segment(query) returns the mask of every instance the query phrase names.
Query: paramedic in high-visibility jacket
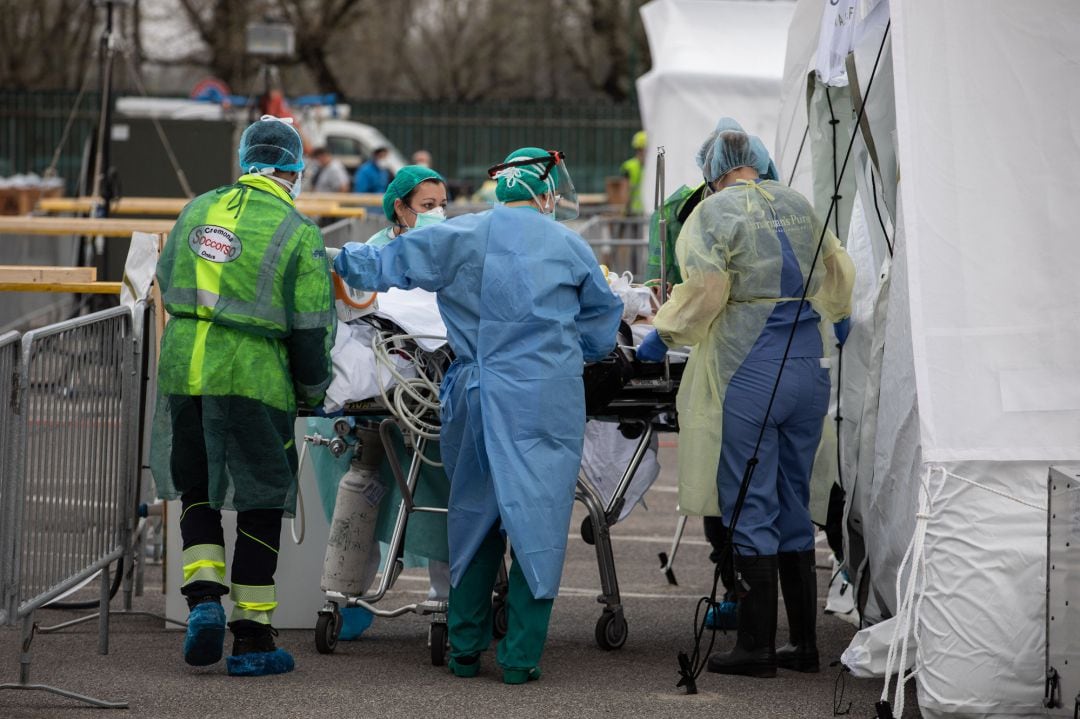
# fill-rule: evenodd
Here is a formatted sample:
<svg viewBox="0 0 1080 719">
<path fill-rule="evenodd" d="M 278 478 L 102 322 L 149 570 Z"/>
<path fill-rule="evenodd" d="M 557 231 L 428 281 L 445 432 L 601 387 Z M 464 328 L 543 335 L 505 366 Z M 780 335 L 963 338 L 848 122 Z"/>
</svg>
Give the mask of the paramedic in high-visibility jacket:
<svg viewBox="0 0 1080 719">
<path fill-rule="evenodd" d="M 170 319 L 163 334 L 158 367 L 158 395 L 152 440 L 151 465 L 160 498 L 181 500 L 183 584 L 180 589 L 190 608 L 183 656 L 189 665 L 210 665 L 222 658 L 226 621 L 220 598 L 228 593 L 234 604 L 228 625 L 235 640 L 226 664 L 229 675 L 277 674 L 293 670 L 293 657 L 275 645 L 271 617 L 277 604 L 274 580 L 283 514 L 295 511 L 297 457 L 293 427 L 298 404 L 319 406 L 330 381 L 335 324 L 329 267 L 319 228 L 295 209 L 303 167 L 302 141 L 289 122 L 265 115 L 242 133 L 239 156 L 242 175 L 236 183 L 198 196 L 186 206 L 170 234 L 157 267 L 157 281 Z M 222 508 L 237 511 L 237 530 L 230 584 L 226 582 Z"/>
</svg>

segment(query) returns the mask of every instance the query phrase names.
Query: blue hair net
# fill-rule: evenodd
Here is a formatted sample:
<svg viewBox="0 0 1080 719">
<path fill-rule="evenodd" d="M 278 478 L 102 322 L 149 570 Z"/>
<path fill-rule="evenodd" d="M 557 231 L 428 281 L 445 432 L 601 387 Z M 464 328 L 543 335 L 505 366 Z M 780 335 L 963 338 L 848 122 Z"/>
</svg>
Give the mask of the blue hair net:
<svg viewBox="0 0 1080 719">
<path fill-rule="evenodd" d="M 287 172 L 299 172 L 304 168 L 303 153 L 303 145 L 300 135 L 290 122 L 271 115 L 265 115 L 245 129 L 242 135 L 238 154 L 241 171 L 247 173 L 253 169 L 260 170 L 271 168 Z"/>
<path fill-rule="evenodd" d="M 694 159 L 708 182 L 713 182 L 734 169 L 741 167 L 753 167 L 763 179 L 778 180 L 779 174 L 763 143 L 758 137 L 746 133 L 738 122 L 731 118 L 725 117 L 720 120 L 713 131 L 702 145 Z"/>
</svg>

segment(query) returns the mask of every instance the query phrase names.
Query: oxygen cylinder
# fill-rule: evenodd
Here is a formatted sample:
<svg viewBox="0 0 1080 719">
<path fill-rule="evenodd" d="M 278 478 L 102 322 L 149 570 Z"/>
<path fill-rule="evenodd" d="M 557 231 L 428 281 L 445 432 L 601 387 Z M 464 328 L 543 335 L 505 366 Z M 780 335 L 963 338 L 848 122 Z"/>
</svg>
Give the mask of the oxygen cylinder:
<svg viewBox="0 0 1080 719">
<path fill-rule="evenodd" d="M 366 568 L 371 551 L 376 551 L 374 535 L 380 502 L 386 490 L 379 477 L 379 468 L 384 454 L 378 432 L 367 428 L 358 428 L 359 446 L 348 471 L 340 481 L 326 549 L 321 585 L 322 590 L 353 596 L 362 594 L 367 588 Z"/>
</svg>

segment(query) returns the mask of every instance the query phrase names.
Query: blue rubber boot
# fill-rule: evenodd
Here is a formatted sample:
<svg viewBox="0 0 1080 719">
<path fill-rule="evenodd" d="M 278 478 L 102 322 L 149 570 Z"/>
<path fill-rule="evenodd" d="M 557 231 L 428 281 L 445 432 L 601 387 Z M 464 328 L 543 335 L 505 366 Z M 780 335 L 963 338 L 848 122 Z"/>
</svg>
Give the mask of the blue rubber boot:
<svg viewBox="0 0 1080 719">
<path fill-rule="evenodd" d="M 184 659 L 187 664 L 195 666 L 207 666 L 217 662 L 222 658 L 226 624 L 224 609 L 217 598 L 207 598 L 190 609 L 184 645 Z"/>
<path fill-rule="evenodd" d="M 705 621 L 706 628 L 720 630 L 735 630 L 737 627 L 737 602 L 732 601 L 725 599 L 708 608 Z"/>
<path fill-rule="evenodd" d="M 232 627 L 234 638 L 232 656 L 226 657 L 227 671 L 230 676 L 261 676 L 286 673 L 292 671 L 295 667 L 294 659 L 287 651 L 276 647 L 273 637 L 278 633 L 268 625 L 245 626 L 234 623 Z"/>
</svg>

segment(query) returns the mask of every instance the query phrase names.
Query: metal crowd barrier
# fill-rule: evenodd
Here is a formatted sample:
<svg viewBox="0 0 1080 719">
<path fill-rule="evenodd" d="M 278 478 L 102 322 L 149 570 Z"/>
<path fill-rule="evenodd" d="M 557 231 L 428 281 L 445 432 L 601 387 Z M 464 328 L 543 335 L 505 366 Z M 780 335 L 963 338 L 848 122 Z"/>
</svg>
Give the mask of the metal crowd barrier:
<svg viewBox="0 0 1080 719">
<path fill-rule="evenodd" d="M 37 629 L 33 613 L 100 573 L 99 653 L 108 653 L 110 565 L 121 559 L 120 571 L 130 564 L 136 493 L 140 467 L 141 373 L 146 306 L 139 302 L 134 311 L 120 306 L 24 333 L 18 345 L 11 336 L 0 337 L 0 372 L 11 361 L 15 380 L 3 426 L 4 471 L 0 493 L 4 532 L 0 542 L 0 624 L 23 625 L 19 682 L 1 688 L 42 690 L 102 707 L 126 707 L 126 703 L 107 702 L 50 686 L 30 683 L 30 646 Z M 18 363 L 12 362 L 10 347 L 19 348 Z"/>
<path fill-rule="evenodd" d="M 588 243 L 593 249 L 600 263 L 606 265 L 613 271 L 620 273 L 629 270 L 634 276 L 636 281 L 643 281 L 647 270 L 649 247 L 649 216 L 620 216 L 598 215 L 588 219 L 576 226 L 571 225 Z"/>
</svg>

